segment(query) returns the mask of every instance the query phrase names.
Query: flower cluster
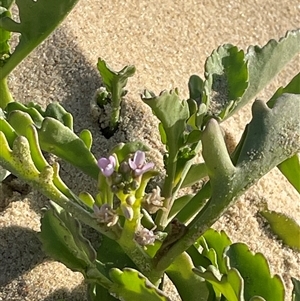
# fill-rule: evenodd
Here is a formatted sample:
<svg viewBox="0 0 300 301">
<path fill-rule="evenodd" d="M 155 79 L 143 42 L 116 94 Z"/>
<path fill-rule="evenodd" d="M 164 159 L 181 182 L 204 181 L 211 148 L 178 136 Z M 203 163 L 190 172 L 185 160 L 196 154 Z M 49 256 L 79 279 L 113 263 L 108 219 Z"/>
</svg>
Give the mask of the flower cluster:
<svg viewBox="0 0 300 301">
<path fill-rule="evenodd" d="M 119 163 L 116 155 L 111 155 L 107 158 L 101 158 L 97 161 L 102 174 L 106 177 L 106 182 L 109 186 L 112 192 L 117 196 L 120 201 L 120 208 L 124 216 L 128 220 L 132 220 L 134 213 L 133 206 L 136 201 L 135 191 L 141 186 L 142 175 L 155 167 L 153 162 L 147 163 L 145 159 L 145 153 L 141 151 L 136 151 L 132 157 Z M 96 209 L 95 213 L 100 216 L 100 220 L 105 222 L 111 223 L 115 222 L 116 219 L 110 220 L 115 213 L 111 211 L 111 207 L 103 207 Z"/>
<path fill-rule="evenodd" d="M 127 161 L 123 161 L 117 168 L 117 159 L 115 155 L 112 155 L 107 158 L 100 158 L 98 161 L 98 165 L 102 173 L 105 177 L 109 179 L 110 185 L 113 192 L 116 193 L 119 191 L 123 191 L 124 194 L 130 194 L 131 191 L 135 191 L 139 186 L 142 175 L 154 167 L 154 162 L 146 163 L 145 158 L 145 153 L 142 151 L 136 151 L 133 157 Z"/>
<path fill-rule="evenodd" d="M 159 186 L 157 186 L 155 190 L 154 188 L 152 191 L 152 193 L 148 194 L 145 195 L 143 201 L 143 207 L 151 214 L 152 214 L 156 213 L 159 209 L 164 210 L 165 210 L 165 208 L 163 202 L 164 198 L 162 197 L 161 196 L 161 190 Z"/>
<path fill-rule="evenodd" d="M 116 213 L 116 211 L 111 208 L 110 205 L 106 204 L 103 204 L 100 208 L 96 205 L 94 204 L 93 208 L 94 212 L 94 216 L 98 221 L 100 223 L 105 224 L 109 227 L 114 226 L 118 221 L 119 217 Z"/>
<path fill-rule="evenodd" d="M 157 235 L 155 235 L 153 231 L 155 229 L 148 230 L 150 229 L 145 228 L 142 226 L 140 226 L 140 229 L 136 232 L 135 237 L 136 242 L 140 245 L 143 246 L 152 245 L 154 244 L 156 239 L 157 239 Z"/>
</svg>

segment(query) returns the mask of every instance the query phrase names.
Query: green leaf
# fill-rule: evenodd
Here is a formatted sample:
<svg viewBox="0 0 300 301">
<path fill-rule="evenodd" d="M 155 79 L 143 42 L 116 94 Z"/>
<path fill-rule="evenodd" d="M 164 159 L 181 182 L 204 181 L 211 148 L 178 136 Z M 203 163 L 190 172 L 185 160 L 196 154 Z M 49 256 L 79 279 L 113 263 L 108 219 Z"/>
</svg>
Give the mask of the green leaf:
<svg viewBox="0 0 300 301">
<path fill-rule="evenodd" d="M 167 139 L 167 143 L 168 151 L 176 154 L 183 145 L 183 135 L 186 126 L 186 122 L 189 117 L 189 110 L 188 103 L 180 99 L 175 90 L 170 92 L 164 91 L 158 96 L 150 98 L 143 98 L 143 100 L 146 104 L 150 106 L 156 116 L 161 122 L 165 132 Z"/>
<path fill-rule="evenodd" d="M 5 119 L 4 114 L 2 117 L 0 114 L 0 130 L 5 136 L 7 140 L 10 147 L 11 148 L 12 148 L 14 140 L 16 139 L 17 135 L 16 131 L 13 128 Z M 0 109 L 1 110 L 0 113 L 2 110 Z"/>
<path fill-rule="evenodd" d="M 135 264 L 133 262 L 124 252 L 120 246 L 116 241 L 109 238 L 105 236 L 102 236 L 101 241 L 101 243 L 97 251 L 97 259 L 103 263 L 103 273 L 108 276 L 111 269 L 112 268 L 117 268 L 122 269 L 126 267 L 136 268 Z"/>
<path fill-rule="evenodd" d="M 199 181 L 206 176 L 207 176 L 207 172 L 205 163 L 200 163 L 192 165 L 187 174 L 182 184 L 182 188 L 191 186 Z"/>
<path fill-rule="evenodd" d="M 180 213 L 181 209 L 185 207 L 189 202 L 192 199 L 193 195 L 191 194 L 187 194 L 185 195 L 184 195 L 175 200 L 169 214 L 168 219 L 171 220 L 178 214 L 176 213 Z"/>
<path fill-rule="evenodd" d="M 132 77 L 136 71 L 135 66 L 131 65 L 132 66 L 125 66 L 121 71 L 117 72 L 111 69 L 103 59 L 99 58 L 98 60 L 97 67 L 99 71 L 102 78 L 103 83 L 106 87 L 107 91 L 111 93 L 111 101 L 112 109 L 110 121 L 110 128 L 112 131 L 115 130 L 117 125 L 119 121 L 119 117 L 120 113 L 122 97 L 126 95 L 127 91 L 124 89 L 127 83 L 129 77 Z"/>
<path fill-rule="evenodd" d="M 268 222 L 271 228 L 274 233 L 282 242 L 290 247 L 300 251 L 300 227 L 295 220 L 285 214 L 270 210 L 266 207 L 264 210 L 259 212 Z"/>
<path fill-rule="evenodd" d="M 206 97 L 210 98 L 209 106 L 209 110 L 213 115 L 217 115 L 223 119 L 227 117 L 226 115 L 230 113 L 235 107 L 244 93 L 248 86 L 248 75 L 247 64 L 245 60 L 245 56 L 243 50 L 238 50 L 238 48 L 229 44 L 221 46 L 210 55 L 205 64 L 206 79 L 210 82 L 208 75 L 212 76 L 211 86 L 207 86 L 210 90 L 210 95 Z"/>
<path fill-rule="evenodd" d="M 291 279 L 293 284 L 292 301 L 300 301 L 300 281 L 292 277 Z"/>
<path fill-rule="evenodd" d="M 280 96 L 285 93 L 298 94 L 300 94 L 300 73 L 298 73 L 290 82 L 286 87 L 280 87 L 271 98 L 267 103 L 267 105 L 271 108 L 275 105 L 276 101 L 276 99 Z"/>
<path fill-rule="evenodd" d="M 62 107 L 59 103 L 55 102 L 56 103 L 50 103 L 47 107 L 43 115 L 45 117 L 50 117 L 54 118 L 59 121 L 68 128 L 73 131 L 73 116 Z"/>
<path fill-rule="evenodd" d="M 110 276 L 113 282 L 114 282 L 110 290 L 110 292 L 114 294 L 122 300 L 127 301 L 163 301 L 172 301 L 166 295 L 166 294 L 153 285 L 147 278 L 137 271 L 133 269 L 129 268 L 124 268 L 123 271 L 116 268 L 112 268 L 110 272 Z"/>
<path fill-rule="evenodd" d="M 228 258 L 228 269 L 237 269 L 244 281 L 244 294 L 245 300 L 249 300 L 250 298 L 255 296 L 259 296 L 263 297 L 267 301 L 284 301 L 284 286 L 281 279 L 278 275 L 271 276 L 267 260 L 265 258 L 261 253 L 252 254 L 246 245 L 242 243 L 236 243 L 229 246 L 225 252 L 225 254 Z"/>
<path fill-rule="evenodd" d="M 219 232 L 213 229 L 208 229 L 203 235 L 204 238 L 208 247 L 208 248 L 212 249 L 216 252 L 218 268 L 221 273 L 226 273 L 227 269 L 226 266 L 224 262 L 223 256 L 225 248 L 226 248 L 231 245 L 231 241 L 224 231 Z"/>
<path fill-rule="evenodd" d="M 148 146 L 147 146 L 143 143 L 139 141 L 131 141 L 133 142 L 128 142 L 124 144 L 125 143 L 120 143 L 114 147 L 110 150 L 110 154 L 116 154 L 117 157 L 119 162 L 121 162 L 128 158 L 129 155 L 134 153 L 139 150 L 142 151 L 146 152 L 150 150 Z"/>
<path fill-rule="evenodd" d="M 277 166 L 282 173 L 300 194 L 300 156 L 299 154 L 295 154 L 294 156 L 284 161 L 280 164 Z M 278 97 L 285 93 L 300 94 L 300 73 L 298 73 L 290 82 L 287 86 L 283 88 L 283 87 L 279 88 L 272 97 L 267 103 L 267 105 L 271 108 L 274 106 Z M 298 112 L 300 109 L 300 102 L 298 106 Z"/>
<path fill-rule="evenodd" d="M 80 139 L 84 142 L 85 145 L 88 149 L 90 152 L 92 145 L 92 135 L 90 131 L 86 129 L 85 129 L 81 131 L 79 135 Z"/>
<path fill-rule="evenodd" d="M 0 79 L 4 78 L 38 45 L 58 26 L 79 0 L 54 0 L 50 1 L 46 0 L 39 0 L 35 1 L 29 0 L 15 0 L 18 7 L 20 23 L 16 22 L 9 17 L 0 18 L 0 27 L 8 31 L 21 33 L 21 38 L 13 53 L 5 63 L 0 73 Z M 8 6 L 11 4 L 9 0 L 6 4 Z"/>
<path fill-rule="evenodd" d="M 89 150 L 83 141 L 73 132 L 66 126 L 57 120 L 47 116 L 44 120 L 40 129 L 38 129 L 39 142 L 43 150 L 52 153 L 66 161 L 77 167 L 96 180 L 98 178 L 99 170 L 96 159 L 93 155 Z"/>
<path fill-rule="evenodd" d="M 292 94 L 284 94 L 277 99 L 276 103 L 272 109 L 268 108 L 263 102 L 258 100 L 254 102 L 252 110 L 253 118 L 249 124 L 246 136 L 244 138 L 238 160 L 236 165 L 241 173 L 246 170 L 250 174 L 252 170 L 251 178 L 254 178 L 254 173 L 261 177 L 265 173 L 264 168 L 269 166 L 268 170 L 278 165 L 282 162 L 291 157 L 300 151 L 299 138 L 298 134 L 300 130 L 300 122 L 298 114 L 298 110 L 300 99 L 300 95 Z"/>
<path fill-rule="evenodd" d="M 204 280 L 197 276 L 192 270 L 194 267 L 193 263 L 190 257 L 187 253 L 183 253 L 175 259 L 171 265 L 168 268 L 166 272 L 169 277 L 172 281 L 176 288 L 182 300 L 183 301 L 197 300 L 198 301 L 206 301 L 209 293 L 208 289 Z"/>
<path fill-rule="evenodd" d="M 6 110 L 8 117 L 14 111 L 21 111 L 21 112 L 29 114 L 33 122 L 39 127 L 40 127 L 43 120 L 43 116 L 42 115 L 36 108 L 32 107 L 28 107 L 28 106 L 16 101 L 8 104 L 5 110 Z"/>
<path fill-rule="evenodd" d="M 228 274 L 221 275 L 217 268 L 213 266 L 209 266 L 207 270 L 203 271 L 200 269 L 192 269 L 196 274 L 203 278 L 207 281 L 212 284 L 217 297 L 221 294 L 229 301 L 244 301 L 243 292 L 243 279 L 239 273 L 236 269 L 232 269 L 228 270 Z M 221 300 L 218 298 L 214 300 Z"/>
<path fill-rule="evenodd" d="M 277 166 L 282 173 L 293 186 L 300 194 L 300 153 L 296 154 L 290 158 L 284 161 Z"/>
<path fill-rule="evenodd" d="M 196 103 L 200 104 L 202 99 L 203 89 L 203 80 L 197 75 L 192 75 L 189 79 L 188 85 L 190 98 L 196 101 Z"/>
<path fill-rule="evenodd" d="M 103 81 L 103 83 L 108 91 L 112 93 L 112 94 L 118 92 L 118 97 L 120 98 L 122 97 L 124 92 L 123 89 L 126 85 L 129 77 L 133 76 L 135 72 L 136 71 L 134 66 L 126 66 L 121 70 L 118 72 L 115 71 L 107 65 L 107 64 L 103 59 L 99 58 L 98 60 L 97 67 L 99 71 Z"/>
<path fill-rule="evenodd" d="M 300 50 L 300 29 L 287 32 L 286 36 L 278 40 L 270 40 L 264 47 L 254 46 L 250 46 L 245 56 L 248 64 L 249 76 L 249 86 L 241 99 L 237 104 L 237 107 L 230 114 L 242 107 L 255 97 L 275 76 Z"/>
<path fill-rule="evenodd" d="M 80 223 L 64 210 L 58 206 L 52 204 L 51 209 L 47 210 L 41 220 L 41 231 L 39 235 L 39 238 L 43 244 L 43 248 L 48 255 L 61 262 L 74 271 L 79 271 L 85 275 L 88 268 L 92 265 L 96 258 L 96 253 L 89 241 L 82 236 Z"/>
</svg>

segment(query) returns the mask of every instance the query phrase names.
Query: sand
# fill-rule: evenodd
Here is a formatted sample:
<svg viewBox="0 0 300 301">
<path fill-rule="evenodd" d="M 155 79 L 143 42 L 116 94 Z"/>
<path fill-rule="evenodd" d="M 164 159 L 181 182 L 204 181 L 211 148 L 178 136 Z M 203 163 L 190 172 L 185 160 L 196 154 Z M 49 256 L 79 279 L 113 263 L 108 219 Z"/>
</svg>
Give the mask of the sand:
<svg viewBox="0 0 300 301">
<path fill-rule="evenodd" d="M 299 27 L 300 6 L 297 0 L 286 1 L 272 0 L 257 1 L 191 1 L 112 1 L 86 0 L 79 3 L 60 27 L 10 75 L 9 84 L 16 100 L 23 102 L 34 101 L 44 106 L 53 101 L 58 101 L 74 115 L 76 133 L 85 128 L 90 129 L 94 137 L 93 152 L 98 157 L 105 155 L 115 143 L 131 140 L 142 140 L 153 149 L 151 156 L 160 167 L 163 149 L 157 130 L 157 121 L 139 98 L 139 93 L 148 88 L 157 93 L 164 89 L 178 88 L 183 98 L 188 96 L 187 83 L 190 75 L 195 74 L 202 76 L 205 58 L 220 44 L 230 43 L 244 49 L 251 44 L 263 45 L 271 38 L 279 39 L 289 30 Z M 71 272 L 61 264 L 53 261 L 44 255 L 36 235 L 40 227 L 41 208 L 47 204 L 47 200 L 34 190 L 27 195 L 5 190 L 1 191 L 0 234 L 0 301 L 50 301 L 55 300 L 86 301 L 81 274 Z M 264 226 L 257 213 L 261 203 L 266 202 L 270 208 L 290 215 L 300 223 L 299 196 L 277 170 L 273 170 L 253 187 L 213 226 L 217 229 L 224 229 L 234 242 L 239 241 L 247 243 L 252 251 L 264 253 L 270 263 L 271 272 L 280 274 L 287 288 L 286 300 L 290 300 L 291 287 L 290 276 L 300 279 L 300 254 L 281 245 Z M 96 67 L 98 57 L 105 59 L 116 71 L 131 63 L 137 67 L 136 75 L 128 81 L 128 91 L 122 128 L 109 141 L 101 135 L 98 125 L 91 117 L 89 103 L 95 91 L 101 83 Z M 272 82 L 258 97 L 267 101 L 278 86 L 284 86 L 299 71 L 300 59 L 298 55 Z M 66 164 L 62 164 L 62 177 L 75 192 L 84 190 L 95 191 L 95 184 Z M 229 119 L 224 125 L 237 142 L 245 125 L 251 119 L 250 104 L 234 117 Z M 174 291 L 171 300 L 180 300 Z"/>
</svg>

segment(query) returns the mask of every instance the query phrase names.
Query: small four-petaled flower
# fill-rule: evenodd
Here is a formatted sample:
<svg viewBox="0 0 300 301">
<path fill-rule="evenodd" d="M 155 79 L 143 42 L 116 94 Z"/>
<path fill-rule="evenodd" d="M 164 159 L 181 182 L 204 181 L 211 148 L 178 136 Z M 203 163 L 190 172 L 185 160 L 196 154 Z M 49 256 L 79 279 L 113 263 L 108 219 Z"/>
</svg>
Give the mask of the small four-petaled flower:
<svg viewBox="0 0 300 301">
<path fill-rule="evenodd" d="M 98 165 L 101 171 L 105 177 L 110 177 L 113 173 L 115 169 L 116 163 L 116 158 L 112 155 L 107 158 L 103 157 L 98 160 Z"/>
<path fill-rule="evenodd" d="M 152 169 L 153 169 L 154 165 L 152 162 L 148 163 L 145 162 L 145 153 L 142 151 L 136 151 L 136 152 L 134 155 L 133 159 L 129 159 L 128 163 L 129 163 L 130 168 L 134 171 L 134 175 L 137 176 L 139 176 Z"/>
</svg>

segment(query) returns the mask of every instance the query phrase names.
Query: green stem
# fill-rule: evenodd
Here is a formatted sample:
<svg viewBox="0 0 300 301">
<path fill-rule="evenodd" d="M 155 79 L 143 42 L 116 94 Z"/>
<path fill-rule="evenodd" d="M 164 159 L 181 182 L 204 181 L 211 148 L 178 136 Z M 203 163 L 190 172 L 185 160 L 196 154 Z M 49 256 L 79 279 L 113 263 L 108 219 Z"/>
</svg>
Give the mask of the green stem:
<svg viewBox="0 0 300 301">
<path fill-rule="evenodd" d="M 7 77 L 0 79 L 0 107 L 1 109 L 5 109 L 8 103 L 13 102 L 14 100 L 9 90 L 7 83 Z M 2 72 L 2 70 L 0 70 L 0 75 Z"/>
<path fill-rule="evenodd" d="M 118 82 L 113 82 L 112 85 L 113 85 L 112 94 L 112 109 L 110 123 L 110 128 L 112 131 L 115 130 L 118 123 L 119 122 L 121 105 L 122 97 L 121 99 L 122 88 Z"/>
<path fill-rule="evenodd" d="M 140 212 L 140 206 L 137 201 L 132 207 L 134 212 L 133 217 L 131 220 L 126 219 L 124 225 L 121 235 L 117 242 L 121 247 L 124 251 L 132 260 L 143 274 L 154 284 L 159 281 L 163 274 L 153 272 L 153 264 L 152 259 L 135 240 L 135 234 L 138 230 L 140 226 L 141 213 Z"/>
<path fill-rule="evenodd" d="M 156 217 L 155 222 L 157 226 L 157 230 L 164 230 L 167 225 L 168 221 L 168 216 L 173 204 L 174 199 L 172 191 L 173 191 L 174 186 L 174 182 L 176 171 L 176 161 L 177 153 L 172 155 L 170 151 L 170 153 L 166 169 L 166 176 L 162 192 L 162 196 L 165 198 L 164 203 L 164 207 L 168 210 L 159 210 Z"/>
</svg>

